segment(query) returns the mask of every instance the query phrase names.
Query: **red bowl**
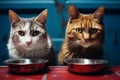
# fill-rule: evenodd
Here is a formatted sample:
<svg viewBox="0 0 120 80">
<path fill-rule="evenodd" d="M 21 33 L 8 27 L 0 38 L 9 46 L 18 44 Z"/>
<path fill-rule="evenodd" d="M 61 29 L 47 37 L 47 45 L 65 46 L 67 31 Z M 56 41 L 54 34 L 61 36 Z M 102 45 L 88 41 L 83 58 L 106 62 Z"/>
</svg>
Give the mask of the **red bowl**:
<svg viewBox="0 0 120 80">
<path fill-rule="evenodd" d="M 44 59 L 38 59 L 40 60 L 36 59 L 9 59 L 4 62 L 6 63 L 8 67 L 10 72 L 15 73 L 31 73 L 36 72 L 42 70 L 46 68 L 46 63 L 49 61 Z"/>
<path fill-rule="evenodd" d="M 91 59 L 75 58 L 71 59 L 67 59 L 66 58 L 65 63 L 67 63 L 68 66 L 68 70 L 72 72 L 79 73 L 92 73 L 97 72 L 103 70 L 105 66 L 108 62 L 107 60 L 103 60 Z"/>
</svg>

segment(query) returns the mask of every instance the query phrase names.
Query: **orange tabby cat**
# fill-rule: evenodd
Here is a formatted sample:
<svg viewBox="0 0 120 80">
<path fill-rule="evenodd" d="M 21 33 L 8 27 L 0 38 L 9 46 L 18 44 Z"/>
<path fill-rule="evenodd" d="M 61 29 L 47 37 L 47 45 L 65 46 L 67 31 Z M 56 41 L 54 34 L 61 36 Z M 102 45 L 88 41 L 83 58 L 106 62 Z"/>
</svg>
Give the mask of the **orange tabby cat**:
<svg viewBox="0 0 120 80">
<path fill-rule="evenodd" d="M 66 34 L 65 40 L 61 48 L 60 52 L 58 56 L 58 60 L 60 64 L 64 64 L 64 60 L 66 59 L 75 58 L 81 58 L 98 59 L 102 59 L 103 57 L 103 51 L 104 35 L 104 27 L 103 22 L 104 8 L 103 6 L 99 7 L 93 14 L 83 14 L 78 11 L 75 7 L 76 6 L 70 5 L 68 13 L 69 13 L 69 20 L 67 25 Z"/>
</svg>

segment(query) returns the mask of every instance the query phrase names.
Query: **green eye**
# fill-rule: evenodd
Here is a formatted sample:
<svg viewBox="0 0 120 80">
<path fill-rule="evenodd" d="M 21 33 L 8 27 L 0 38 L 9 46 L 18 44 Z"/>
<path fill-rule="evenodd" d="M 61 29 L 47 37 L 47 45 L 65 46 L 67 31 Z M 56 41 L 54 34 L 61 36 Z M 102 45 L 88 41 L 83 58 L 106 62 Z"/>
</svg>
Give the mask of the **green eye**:
<svg viewBox="0 0 120 80">
<path fill-rule="evenodd" d="M 25 34 L 25 32 L 21 30 L 19 32 L 18 30 L 18 34 L 21 36 L 24 36 Z"/>
<path fill-rule="evenodd" d="M 98 29 L 94 28 L 90 29 L 89 33 L 90 31 L 90 34 L 94 34 L 98 32 Z"/>
<path fill-rule="evenodd" d="M 37 31 L 32 31 L 31 35 L 34 36 L 35 36 L 39 35 L 40 31 L 39 31 L 35 30 Z"/>
<path fill-rule="evenodd" d="M 76 32 L 81 33 L 82 33 L 82 29 L 80 28 L 76 28 Z"/>
</svg>

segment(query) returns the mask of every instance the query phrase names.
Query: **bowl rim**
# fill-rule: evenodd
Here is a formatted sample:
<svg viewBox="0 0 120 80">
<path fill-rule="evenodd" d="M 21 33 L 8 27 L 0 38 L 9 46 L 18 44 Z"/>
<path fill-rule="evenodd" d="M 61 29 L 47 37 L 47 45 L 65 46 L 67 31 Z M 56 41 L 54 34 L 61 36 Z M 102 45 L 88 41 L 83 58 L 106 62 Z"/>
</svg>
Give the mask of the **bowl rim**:
<svg viewBox="0 0 120 80">
<path fill-rule="evenodd" d="M 38 64 L 43 63 L 47 63 L 49 61 L 46 59 L 9 59 L 5 60 L 6 65 L 7 64 L 16 65 L 27 65 Z M 27 61 L 32 60 L 38 60 L 38 62 L 32 63 L 14 63 L 10 61 L 19 61 L 20 60 L 29 60 Z M 43 61 L 44 62 L 39 62 L 39 60 Z"/>
<path fill-rule="evenodd" d="M 103 65 L 109 63 L 109 61 L 108 60 L 100 59 L 93 59 L 81 58 L 74 58 L 70 59 L 65 59 L 64 62 L 68 64 L 83 65 Z M 92 60 L 93 62 L 93 60 L 97 61 L 101 61 L 101 63 L 95 63 L 93 64 L 89 63 L 83 64 L 85 63 L 74 63 L 69 61 L 74 60 L 75 59 L 78 60 Z"/>
</svg>

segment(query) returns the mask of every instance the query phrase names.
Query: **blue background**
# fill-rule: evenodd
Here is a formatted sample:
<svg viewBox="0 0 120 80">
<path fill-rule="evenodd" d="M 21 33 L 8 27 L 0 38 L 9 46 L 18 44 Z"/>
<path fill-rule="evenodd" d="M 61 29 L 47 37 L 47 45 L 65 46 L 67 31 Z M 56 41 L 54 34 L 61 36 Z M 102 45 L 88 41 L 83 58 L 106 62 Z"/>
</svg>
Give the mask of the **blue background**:
<svg viewBox="0 0 120 80">
<path fill-rule="evenodd" d="M 104 59 L 110 60 L 109 61 L 109 65 L 112 66 L 116 66 L 120 65 L 120 1 L 118 0 L 1 0 L 0 3 L 0 65 L 5 65 L 4 62 L 4 60 L 8 59 L 8 52 L 6 44 L 7 44 L 9 36 L 10 28 L 8 13 L 9 9 L 13 10 L 22 17 L 32 17 L 36 16 L 43 10 L 47 8 L 48 10 L 47 29 L 48 32 L 51 38 L 55 48 L 56 53 L 57 55 L 59 51 L 65 36 L 66 23 L 68 20 L 68 16 L 67 11 L 70 4 L 74 4 L 79 10 L 82 13 L 93 13 L 98 7 L 102 5 L 105 6 L 104 24 L 105 24 L 105 40 L 104 47 L 105 55 Z"/>
</svg>

